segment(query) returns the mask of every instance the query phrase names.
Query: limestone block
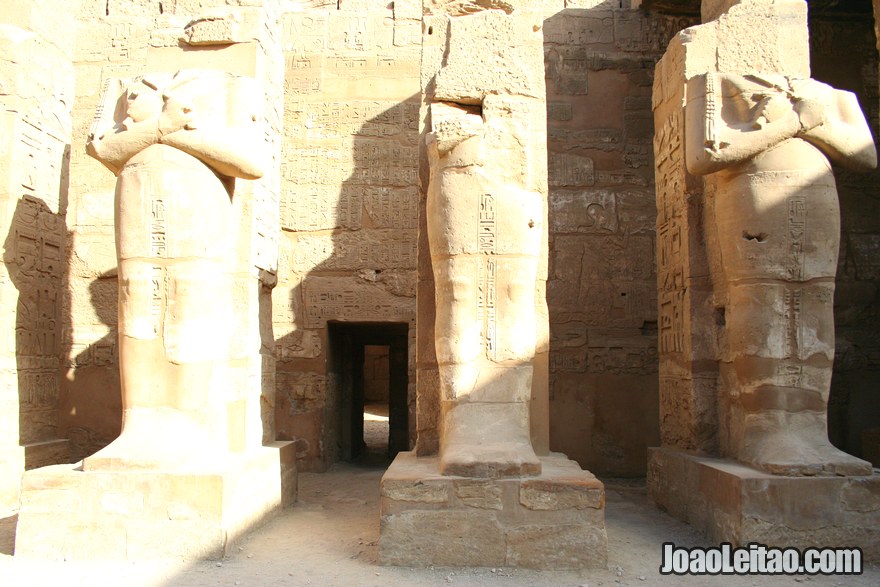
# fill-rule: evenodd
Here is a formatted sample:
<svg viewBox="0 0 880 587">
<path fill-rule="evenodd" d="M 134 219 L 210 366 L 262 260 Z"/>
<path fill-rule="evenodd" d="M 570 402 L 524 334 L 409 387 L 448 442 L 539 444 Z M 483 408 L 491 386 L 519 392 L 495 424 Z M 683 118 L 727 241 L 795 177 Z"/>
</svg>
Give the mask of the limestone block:
<svg viewBox="0 0 880 587">
<path fill-rule="evenodd" d="M 303 325 L 307 328 L 322 328 L 328 320 L 363 321 L 410 322 L 415 318 L 412 298 L 396 296 L 380 283 L 367 283 L 355 277 L 340 277 L 316 275 L 307 277 L 301 286 L 305 316 Z"/>
<path fill-rule="evenodd" d="M 469 507 L 483 509 L 502 510 L 502 488 L 495 482 L 483 480 L 468 479 L 454 482 L 455 495 L 458 500 Z"/>
</svg>

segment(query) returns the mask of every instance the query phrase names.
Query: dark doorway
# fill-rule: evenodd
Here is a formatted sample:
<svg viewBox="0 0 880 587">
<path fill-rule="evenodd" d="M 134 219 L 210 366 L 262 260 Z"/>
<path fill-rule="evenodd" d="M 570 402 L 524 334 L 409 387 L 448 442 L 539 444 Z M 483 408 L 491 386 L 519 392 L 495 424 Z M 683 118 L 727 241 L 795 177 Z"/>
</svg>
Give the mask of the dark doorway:
<svg viewBox="0 0 880 587">
<path fill-rule="evenodd" d="M 330 356 L 330 371 L 337 380 L 339 415 L 338 421 L 340 458 L 347 461 L 385 462 L 394 458 L 398 452 L 409 449 L 408 418 L 408 325 L 396 323 L 332 323 L 328 324 L 331 351 Z"/>
</svg>

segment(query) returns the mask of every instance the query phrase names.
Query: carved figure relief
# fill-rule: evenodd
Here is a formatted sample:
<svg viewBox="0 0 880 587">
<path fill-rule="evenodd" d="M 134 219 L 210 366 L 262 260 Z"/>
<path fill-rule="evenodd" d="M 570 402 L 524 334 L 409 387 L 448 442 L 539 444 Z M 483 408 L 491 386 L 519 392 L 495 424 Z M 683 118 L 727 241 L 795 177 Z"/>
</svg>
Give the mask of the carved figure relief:
<svg viewBox="0 0 880 587">
<path fill-rule="evenodd" d="M 263 101 L 253 80 L 218 71 L 183 70 L 175 74 L 151 74 L 128 82 L 110 81 L 86 150 L 117 175 L 115 221 L 119 290 L 119 358 L 124 415 L 121 437 L 85 461 L 85 469 L 174 467 L 196 455 L 203 462 L 226 451 L 226 402 L 215 390 L 222 389 L 223 363 L 228 357 L 231 333 L 229 316 L 234 312 L 231 264 L 236 252 L 233 206 L 234 178 L 256 179 L 263 174 L 263 135 L 258 108 Z"/>
<path fill-rule="evenodd" d="M 725 327 L 729 351 L 721 371 L 729 390 L 728 454 L 772 473 L 792 475 L 836 474 L 843 475 L 871 474 L 871 465 L 836 449 L 827 439 L 826 416 L 834 351 L 833 297 L 840 236 L 839 206 L 830 160 L 858 171 L 876 167 L 876 154 L 870 131 L 854 95 L 810 79 L 793 79 L 772 75 L 734 75 L 710 73 L 692 78 L 687 85 L 686 128 L 686 165 L 691 174 L 710 175 L 715 187 L 715 217 L 707 228 L 710 242 L 716 242 L 724 273 L 723 291 Z"/>
<path fill-rule="evenodd" d="M 493 178 L 484 139 L 483 117 L 458 106 L 435 103 L 432 107 L 433 127 L 427 138 L 431 175 L 427 203 L 428 235 L 435 282 L 436 316 L 436 351 L 439 367 L 444 419 L 440 470 L 445 474 L 484 477 L 539 474 L 541 467 L 529 440 L 528 411 L 536 337 L 535 295 L 542 231 L 542 195 L 515 185 L 504 184 Z"/>
</svg>

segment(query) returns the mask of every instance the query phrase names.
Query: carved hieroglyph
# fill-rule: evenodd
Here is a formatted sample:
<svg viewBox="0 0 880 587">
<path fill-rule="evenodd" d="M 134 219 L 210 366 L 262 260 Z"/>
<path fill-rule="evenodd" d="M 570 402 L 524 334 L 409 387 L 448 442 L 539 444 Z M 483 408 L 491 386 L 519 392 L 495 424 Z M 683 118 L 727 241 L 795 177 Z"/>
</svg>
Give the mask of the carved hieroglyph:
<svg viewBox="0 0 880 587">
<path fill-rule="evenodd" d="M 743 75 L 708 73 L 690 78 L 687 87 L 685 158 L 688 172 L 699 175 L 714 174 L 714 226 L 707 226 L 708 239 L 716 243 L 725 276 L 715 299 L 722 301 L 728 348 L 721 371 L 728 394 L 728 451 L 739 460 L 778 474 L 812 475 L 824 472 L 845 475 L 871 474 L 871 465 L 834 448 L 827 439 L 826 414 L 834 352 L 833 292 L 840 237 L 840 222 L 836 188 L 829 160 L 856 170 L 869 170 L 877 165 L 872 136 L 854 95 L 810 79 L 794 79 L 773 75 Z"/>
<path fill-rule="evenodd" d="M 183 70 L 175 74 L 150 74 L 126 84 L 111 82 L 99 111 L 87 151 L 118 176 L 115 199 L 116 242 L 119 288 L 119 359 L 124 412 L 122 434 L 115 442 L 84 461 L 84 469 L 165 468 L 179 466 L 193 459 L 208 463 L 226 450 L 228 420 L 224 376 L 231 345 L 230 316 L 234 314 L 232 268 L 236 243 L 232 201 L 235 178 L 255 179 L 263 175 L 263 134 L 259 109 L 263 101 L 254 80 L 219 71 Z"/>
<path fill-rule="evenodd" d="M 443 474 L 482 477 L 537 475 L 542 469 L 530 440 L 529 405 L 533 387 L 533 363 L 539 338 L 545 336 L 547 315 L 541 312 L 546 265 L 541 263 L 542 248 L 546 243 L 546 116 L 541 29 L 528 2 L 514 6 L 498 2 L 468 11 L 454 3 L 443 7 L 447 16 L 434 19 L 429 35 L 443 41 L 443 52 L 427 95 L 431 121 L 426 143 L 431 172 L 427 198 L 427 230 L 434 279 L 436 304 L 435 345 L 440 381 L 443 420 L 440 447 L 440 469 Z"/>
</svg>

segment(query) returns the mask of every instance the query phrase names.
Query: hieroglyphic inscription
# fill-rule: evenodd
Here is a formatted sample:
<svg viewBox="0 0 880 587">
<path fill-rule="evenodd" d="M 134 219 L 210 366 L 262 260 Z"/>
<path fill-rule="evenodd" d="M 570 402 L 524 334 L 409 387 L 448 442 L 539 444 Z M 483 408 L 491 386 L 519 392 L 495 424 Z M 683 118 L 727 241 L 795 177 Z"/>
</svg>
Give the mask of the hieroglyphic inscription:
<svg viewBox="0 0 880 587">
<path fill-rule="evenodd" d="M 112 338 L 108 337 L 90 344 L 84 343 L 76 343 L 72 344 L 68 367 L 99 366 L 112 366 L 116 365 L 117 357 L 117 350 L 115 342 Z"/>
<path fill-rule="evenodd" d="M 283 45 L 286 53 L 292 52 L 297 53 L 320 53 L 325 47 L 325 31 L 327 23 L 327 17 L 323 14 L 309 14 L 286 12 L 284 16 L 283 27 Z"/>
<path fill-rule="evenodd" d="M 564 153 L 552 153 L 549 157 L 549 181 L 551 187 L 574 186 L 592 186 L 595 182 L 593 159 L 588 157 Z"/>
<path fill-rule="evenodd" d="M 684 278 L 681 255 L 682 235 L 682 228 L 678 220 L 674 219 L 660 226 L 657 233 L 659 285 L 660 289 L 659 314 L 659 352 L 683 352 L 684 346 Z"/>
<path fill-rule="evenodd" d="M 657 232 L 659 300 L 658 315 L 658 345 L 661 353 L 679 353 L 684 351 L 685 345 L 684 318 L 685 285 L 684 281 L 683 230 L 681 218 L 685 185 L 685 174 L 681 136 L 683 132 L 683 121 L 680 109 L 674 109 L 661 126 L 654 140 L 655 150 L 657 207 L 660 225 Z"/>
<path fill-rule="evenodd" d="M 307 280 L 304 284 L 305 328 L 323 328 L 328 320 L 355 321 L 409 321 L 413 319 L 415 308 L 411 300 L 403 300 L 379 289 L 370 287 L 340 286 L 336 282 L 321 283 L 316 280 Z"/>
<path fill-rule="evenodd" d="M 572 120 L 572 105 L 567 102 L 547 102 L 547 119 L 551 121 L 568 121 Z"/>
<path fill-rule="evenodd" d="M 418 104 L 377 101 L 361 101 L 339 102 L 329 102 L 292 104 L 288 106 L 288 133 L 307 137 L 311 140 L 320 139 L 347 139 L 352 136 L 371 137 L 388 137 L 409 134 L 415 138 L 417 131 Z"/>
<path fill-rule="evenodd" d="M 18 373 L 19 399 L 21 408 L 40 408 L 53 406 L 57 403 L 58 395 L 58 385 L 57 372 L 53 370 L 31 370 Z"/>
<path fill-rule="evenodd" d="M 150 312 L 150 323 L 154 334 L 160 333 L 162 319 L 164 284 L 164 269 L 159 266 L 152 266 L 151 283 Z"/>
<path fill-rule="evenodd" d="M 343 232 L 333 235 L 306 235 L 298 239 L 293 260 L 294 272 L 305 273 L 316 270 L 333 270 L 386 269 L 414 269 L 417 263 L 416 244 L 416 235 L 414 230 L 374 230 L 365 235 L 365 231 Z"/>
<path fill-rule="evenodd" d="M 328 186 L 312 186 L 305 188 L 291 186 L 286 190 L 281 202 L 281 225 L 283 229 L 294 231 L 308 231 L 338 228 L 356 229 L 360 227 L 363 204 L 361 190 L 351 189 L 344 190 L 344 194 L 340 195 L 339 190 Z"/>
<path fill-rule="evenodd" d="M 802 290 L 786 287 L 784 291 L 783 304 L 784 302 L 784 316 L 787 326 L 787 330 L 785 344 L 785 356 L 793 357 L 797 357 L 801 349 L 799 349 L 801 316 L 802 308 Z"/>
<path fill-rule="evenodd" d="M 605 18 L 599 18 L 566 14 L 564 18 L 556 18 L 548 20 L 544 29 L 544 43 L 556 45 L 572 45 L 580 47 L 594 43 L 611 43 L 614 39 L 614 20 L 611 12 L 607 12 Z"/>
<path fill-rule="evenodd" d="M 59 212 L 60 186 L 64 155 L 64 143 L 38 127 L 23 121 L 16 121 L 17 147 L 13 152 L 16 162 L 13 167 L 13 171 L 18 177 L 18 182 L 25 194 L 41 199 L 51 212 Z"/>
<path fill-rule="evenodd" d="M 26 196 L 18 202 L 12 224 L 12 247 L 14 268 L 10 267 L 10 274 L 19 293 L 16 322 L 16 356 L 57 356 L 59 340 L 58 335 L 60 277 L 63 272 L 63 236 L 64 226 L 60 217 L 50 211 L 42 200 Z"/>
<path fill-rule="evenodd" d="M 665 221 L 675 215 L 684 196 L 685 182 L 685 174 L 681 136 L 684 130 L 682 122 L 681 113 L 676 111 L 667 118 L 660 128 L 654 141 L 655 151 L 657 206 L 661 221 Z"/>
<path fill-rule="evenodd" d="M 167 253 L 167 249 L 166 232 L 167 224 L 165 204 L 162 199 L 154 198 L 151 202 L 151 224 L 150 229 L 151 255 L 155 257 L 165 257 Z"/>
<path fill-rule="evenodd" d="M 480 267 L 478 298 L 478 318 L 484 322 L 487 357 L 491 359 L 496 359 L 497 346 L 497 262 L 493 255 L 497 249 L 497 228 L 496 205 L 495 197 L 490 194 L 482 194 L 480 198 L 478 228 L 478 252 L 487 255 Z"/>
<path fill-rule="evenodd" d="M 304 56 L 291 54 L 286 57 L 285 78 L 284 85 L 286 94 L 293 95 L 319 94 L 322 89 L 322 67 L 323 59 L 319 56 Z"/>
<path fill-rule="evenodd" d="M 800 196 L 789 197 L 788 206 L 788 229 L 789 251 L 789 261 L 787 269 L 789 278 L 797 280 L 802 280 L 804 276 L 804 240 L 806 221 L 806 202 L 804 197 Z"/>
<path fill-rule="evenodd" d="M 383 187 L 363 187 L 364 198 L 363 196 L 364 207 L 374 226 L 381 228 L 399 228 L 408 229 L 417 227 L 418 211 L 418 192 L 415 186 L 405 188 Z"/>
</svg>

